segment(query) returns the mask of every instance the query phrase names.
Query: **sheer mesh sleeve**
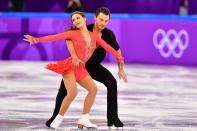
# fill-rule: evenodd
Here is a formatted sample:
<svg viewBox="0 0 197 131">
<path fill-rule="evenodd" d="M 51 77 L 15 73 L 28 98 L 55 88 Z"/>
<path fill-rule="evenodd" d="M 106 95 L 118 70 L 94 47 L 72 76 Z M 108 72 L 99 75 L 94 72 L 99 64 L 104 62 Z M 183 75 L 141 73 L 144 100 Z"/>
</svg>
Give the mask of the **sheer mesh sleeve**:
<svg viewBox="0 0 197 131">
<path fill-rule="evenodd" d="M 36 38 L 37 37 L 33 38 L 33 43 L 36 44 L 34 43 L 45 42 L 49 42 L 65 39 L 71 39 L 72 35 L 72 31 L 66 31 L 68 32 L 58 33 L 60 34 L 50 35 L 47 36 Z"/>
<path fill-rule="evenodd" d="M 118 62 L 122 62 L 123 61 L 123 57 L 120 56 L 116 50 L 115 50 L 110 46 L 103 40 L 97 35 L 95 33 L 96 43 L 101 46 L 108 52 L 115 56 Z"/>
</svg>

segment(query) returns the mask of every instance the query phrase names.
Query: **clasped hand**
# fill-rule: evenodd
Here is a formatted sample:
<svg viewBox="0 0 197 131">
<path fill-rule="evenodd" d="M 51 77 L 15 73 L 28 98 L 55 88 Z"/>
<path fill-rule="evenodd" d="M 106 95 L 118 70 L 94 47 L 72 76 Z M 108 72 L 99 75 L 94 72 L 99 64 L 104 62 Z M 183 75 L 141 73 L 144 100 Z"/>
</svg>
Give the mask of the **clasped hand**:
<svg viewBox="0 0 197 131">
<path fill-rule="evenodd" d="M 72 57 L 72 62 L 75 67 L 78 67 L 80 63 L 84 64 L 84 62 L 76 57 L 74 57 L 73 59 Z"/>
</svg>

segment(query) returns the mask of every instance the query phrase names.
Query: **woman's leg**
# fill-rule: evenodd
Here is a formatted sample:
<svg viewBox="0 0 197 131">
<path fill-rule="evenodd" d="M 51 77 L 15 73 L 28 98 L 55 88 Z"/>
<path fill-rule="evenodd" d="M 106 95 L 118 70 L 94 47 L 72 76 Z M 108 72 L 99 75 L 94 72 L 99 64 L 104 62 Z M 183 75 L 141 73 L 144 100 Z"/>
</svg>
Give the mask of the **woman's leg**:
<svg viewBox="0 0 197 131">
<path fill-rule="evenodd" d="M 45 124 L 47 127 L 50 127 L 51 122 L 53 121 L 58 114 L 63 100 L 66 95 L 67 95 L 67 91 L 64 85 L 64 82 L 62 78 L 61 82 L 60 87 L 57 94 L 56 99 L 55 108 L 53 112 L 53 114 L 50 119 L 47 120 Z"/>
<path fill-rule="evenodd" d="M 63 79 L 65 87 L 67 90 L 67 96 L 63 99 L 60 109 L 59 114 L 63 116 L 64 114 L 67 110 L 69 106 L 76 96 L 77 94 L 77 89 L 75 76 L 73 72 L 70 73 L 66 74 L 68 73 L 63 74 Z"/>
<path fill-rule="evenodd" d="M 67 90 L 67 96 L 65 97 L 64 98 L 61 105 L 59 113 L 52 122 L 50 126 L 51 127 L 55 129 L 57 129 L 61 123 L 63 119 L 63 117 L 69 106 L 76 96 L 77 94 L 76 82 L 75 77 L 73 72 L 69 73 L 66 73 L 62 75 L 63 77 L 64 84 Z"/>
<path fill-rule="evenodd" d="M 89 113 L 92 106 L 94 102 L 97 91 L 97 88 L 93 80 L 90 76 L 91 75 L 87 75 L 85 78 L 77 82 L 88 91 L 88 93 L 85 99 L 84 103 L 83 114 L 85 114 Z"/>
<path fill-rule="evenodd" d="M 81 128 L 85 127 L 89 129 L 94 129 L 98 127 L 89 120 L 89 116 L 88 112 L 89 113 L 92 106 L 94 102 L 97 91 L 97 88 L 91 77 L 88 74 L 85 78 L 77 82 L 88 91 L 88 93 L 85 99 L 84 103 L 83 112 L 78 122 L 78 128 L 83 129 Z"/>
</svg>

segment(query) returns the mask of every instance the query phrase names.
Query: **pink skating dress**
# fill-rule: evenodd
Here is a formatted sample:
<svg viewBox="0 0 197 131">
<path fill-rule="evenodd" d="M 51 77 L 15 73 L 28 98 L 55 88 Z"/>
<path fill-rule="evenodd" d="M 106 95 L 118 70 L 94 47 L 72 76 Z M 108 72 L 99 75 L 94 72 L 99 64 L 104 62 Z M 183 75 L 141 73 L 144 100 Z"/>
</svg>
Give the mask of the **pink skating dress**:
<svg viewBox="0 0 197 131">
<path fill-rule="evenodd" d="M 100 38 L 97 33 L 92 32 L 88 32 L 90 33 L 91 41 L 90 46 L 87 46 L 83 37 L 80 31 L 78 30 L 70 30 L 72 31 L 67 31 L 63 33 L 60 33 L 55 35 L 51 35 L 43 37 L 37 38 L 33 38 L 33 42 L 34 44 L 40 42 L 49 42 L 63 39 L 70 40 L 72 41 L 75 51 L 79 59 L 83 61 L 84 63 L 88 61 L 88 60 L 92 55 L 96 47 L 100 45 L 101 46 L 107 51 L 114 55 L 116 57 L 117 61 L 123 61 L 123 58 L 119 56 L 119 55 L 112 47 L 105 43 L 105 41 Z M 46 68 L 55 72 L 59 74 L 68 73 L 72 71 L 74 72 L 76 80 L 78 81 L 83 79 L 84 77 L 88 75 L 88 73 L 85 67 L 85 65 L 80 63 L 78 67 L 75 67 L 72 63 L 72 59 L 73 58 L 69 57 L 67 59 L 59 61 L 52 63 L 48 63 L 50 64 L 46 65 Z"/>
</svg>

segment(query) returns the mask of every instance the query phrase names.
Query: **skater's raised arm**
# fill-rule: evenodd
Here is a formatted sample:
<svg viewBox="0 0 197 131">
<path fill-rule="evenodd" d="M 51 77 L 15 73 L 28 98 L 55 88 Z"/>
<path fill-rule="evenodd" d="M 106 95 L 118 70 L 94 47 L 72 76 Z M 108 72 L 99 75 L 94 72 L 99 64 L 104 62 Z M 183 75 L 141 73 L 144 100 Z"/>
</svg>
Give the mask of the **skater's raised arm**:
<svg viewBox="0 0 197 131">
<path fill-rule="evenodd" d="M 107 51 L 116 57 L 116 59 L 118 62 L 122 62 L 123 64 L 124 60 L 123 57 L 115 50 L 110 46 L 102 39 L 96 34 L 95 35 L 97 44 L 101 46 Z"/>
<path fill-rule="evenodd" d="M 50 35 L 42 37 L 34 37 L 30 35 L 24 35 L 24 39 L 22 39 L 28 42 L 30 42 L 30 44 L 35 44 L 41 42 L 50 42 L 59 40 L 64 39 L 71 39 L 72 37 L 72 31 L 69 31 L 65 32 L 53 35 Z"/>
</svg>

